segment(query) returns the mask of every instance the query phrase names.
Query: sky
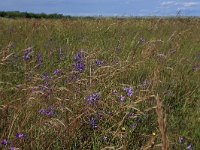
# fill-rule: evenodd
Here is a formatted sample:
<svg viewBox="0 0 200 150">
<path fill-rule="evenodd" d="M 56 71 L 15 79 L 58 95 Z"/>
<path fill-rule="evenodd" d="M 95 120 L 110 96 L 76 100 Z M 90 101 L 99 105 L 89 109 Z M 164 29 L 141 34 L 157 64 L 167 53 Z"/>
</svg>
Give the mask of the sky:
<svg viewBox="0 0 200 150">
<path fill-rule="evenodd" d="M 18 11 L 38 13 L 57 13 L 66 15 L 77 16 L 176 16 L 179 11 L 179 15 L 186 16 L 200 16 L 200 0 L 2 0 L 0 3 L 0 11 Z"/>
</svg>

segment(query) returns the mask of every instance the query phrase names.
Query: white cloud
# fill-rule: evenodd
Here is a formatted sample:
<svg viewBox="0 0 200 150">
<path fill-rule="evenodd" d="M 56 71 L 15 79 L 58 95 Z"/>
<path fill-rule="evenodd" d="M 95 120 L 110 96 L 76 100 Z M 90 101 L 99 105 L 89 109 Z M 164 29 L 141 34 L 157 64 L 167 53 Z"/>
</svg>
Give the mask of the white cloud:
<svg viewBox="0 0 200 150">
<path fill-rule="evenodd" d="M 192 7 L 200 5 L 196 2 L 186 2 L 182 4 L 184 5 L 182 6 L 187 7 Z"/>
<path fill-rule="evenodd" d="M 180 7 L 192 7 L 197 6 L 200 4 L 196 2 L 182 2 L 178 1 L 180 2 L 172 1 L 165 1 L 161 3 L 160 6 L 163 7 L 177 6 Z"/>
<path fill-rule="evenodd" d="M 161 6 L 166 6 L 173 5 L 177 5 L 178 3 L 174 1 L 165 1 L 161 3 Z"/>
</svg>

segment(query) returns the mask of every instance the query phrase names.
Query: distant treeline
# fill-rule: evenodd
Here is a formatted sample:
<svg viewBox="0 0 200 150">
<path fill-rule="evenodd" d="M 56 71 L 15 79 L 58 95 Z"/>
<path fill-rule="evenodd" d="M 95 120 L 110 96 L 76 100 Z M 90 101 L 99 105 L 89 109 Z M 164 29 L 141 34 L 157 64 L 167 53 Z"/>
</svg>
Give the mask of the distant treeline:
<svg viewBox="0 0 200 150">
<path fill-rule="evenodd" d="M 68 19 L 72 17 L 70 16 L 63 16 L 65 15 L 55 13 L 51 14 L 40 13 L 40 14 L 26 12 L 12 11 L 0 11 L 0 17 L 13 18 L 44 18 L 55 19 L 68 18 Z"/>
</svg>

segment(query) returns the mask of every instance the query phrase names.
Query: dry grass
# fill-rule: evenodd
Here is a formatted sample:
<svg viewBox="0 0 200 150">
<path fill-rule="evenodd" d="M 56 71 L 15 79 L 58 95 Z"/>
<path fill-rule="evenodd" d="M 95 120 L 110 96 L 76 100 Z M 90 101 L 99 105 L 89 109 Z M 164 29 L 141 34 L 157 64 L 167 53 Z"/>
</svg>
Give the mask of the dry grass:
<svg viewBox="0 0 200 150">
<path fill-rule="evenodd" d="M 199 141 L 200 135 L 197 117 L 198 113 L 200 87 L 199 68 L 193 69 L 199 62 L 198 54 L 199 50 L 199 19 L 194 18 L 148 19 L 121 19 L 67 20 L 6 19 L 0 18 L 0 25 L 0 71 L 0 140 L 7 139 L 8 145 L 1 144 L 0 148 L 8 149 L 12 146 L 21 149 L 69 149 L 74 150 L 81 149 L 121 149 L 133 150 L 162 149 L 185 149 L 188 143 L 192 143 L 193 147 L 197 149 L 200 145 Z M 83 71 L 74 70 L 74 57 L 81 49 L 84 53 L 83 63 L 86 65 Z M 100 93 L 100 99 L 90 106 L 86 99 L 93 93 Z M 25 50 L 29 47 L 33 48 L 29 60 L 24 60 Z M 14 135 L 19 132 L 25 133 L 25 137 L 19 139 Z M 132 88 L 134 93 L 130 96 L 123 88 Z M 42 109 L 53 113 L 49 115 L 37 111 Z M 180 136 L 184 136 L 185 140 L 182 144 L 178 141 Z M 95 60 L 103 60 L 103 64 L 97 65 Z M 55 74 L 57 68 L 60 72 Z"/>
</svg>

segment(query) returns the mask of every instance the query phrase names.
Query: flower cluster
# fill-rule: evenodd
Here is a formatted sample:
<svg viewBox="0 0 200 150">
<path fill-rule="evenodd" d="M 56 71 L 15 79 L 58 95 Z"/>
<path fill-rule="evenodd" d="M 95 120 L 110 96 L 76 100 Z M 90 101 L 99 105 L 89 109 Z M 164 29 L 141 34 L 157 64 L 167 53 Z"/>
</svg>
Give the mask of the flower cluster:
<svg viewBox="0 0 200 150">
<path fill-rule="evenodd" d="M 29 60 L 30 59 L 30 55 L 32 51 L 32 47 L 28 47 L 30 48 L 25 49 L 25 53 L 24 53 L 23 57 L 25 60 Z"/>
<path fill-rule="evenodd" d="M 25 136 L 25 134 L 20 132 L 17 132 L 15 135 L 16 138 L 19 139 L 26 137 Z M 8 142 L 7 139 L 3 139 L 1 142 L 1 144 L 5 146 L 10 144 L 12 142 Z M 18 149 L 12 146 L 8 149 L 11 150 L 16 150 Z"/>
<path fill-rule="evenodd" d="M 84 57 L 84 52 L 80 51 L 75 55 L 73 61 L 74 59 L 74 69 L 80 72 L 84 70 L 85 69 L 85 65 L 83 61 Z"/>
<path fill-rule="evenodd" d="M 43 109 L 45 108 L 40 109 L 38 112 L 44 115 L 50 116 L 54 115 L 54 113 L 53 108 L 49 106 L 48 109 Z"/>
<path fill-rule="evenodd" d="M 185 137 L 181 136 L 179 138 L 179 142 L 182 144 L 184 144 L 186 140 L 185 141 Z M 192 144 L 188 142 L 187 143 L 186 150 L 192 150 Z"/>
<path fill-rule="evenodd" d="M 99 66 L 105 63 L 104 62 L 104 61 L 99 60 L 95 60 L 95 64 Z"/>
<path fill-rule="evenodd" d="M 125 97 L 126 96 L 121 95 L 117 98 L 121 101 L 124 101 Z"/>
<path fill-rule="evenodd" d="M 87 100 L 89 104 L 93 104 L 98 100 L 100 99 L 100 94 L 95 92 L 96 93 L 93 93 L 90 95 L 86 97 L 86 101 Z"/>
<path fill-rule="evenodd" d="M 97 125 L 95 121 L 94 117 L 91 117 L 90 120 L 90 124 L 94 127 L 92 128 L 97 128 Z"/>
<path fill-rule="evenodd" d="M 123 90 L 126 91 L 128 96 L 131 97 L 133 95 L 133 91 L 132 87 L 124 87 Z"/>
</svg>

